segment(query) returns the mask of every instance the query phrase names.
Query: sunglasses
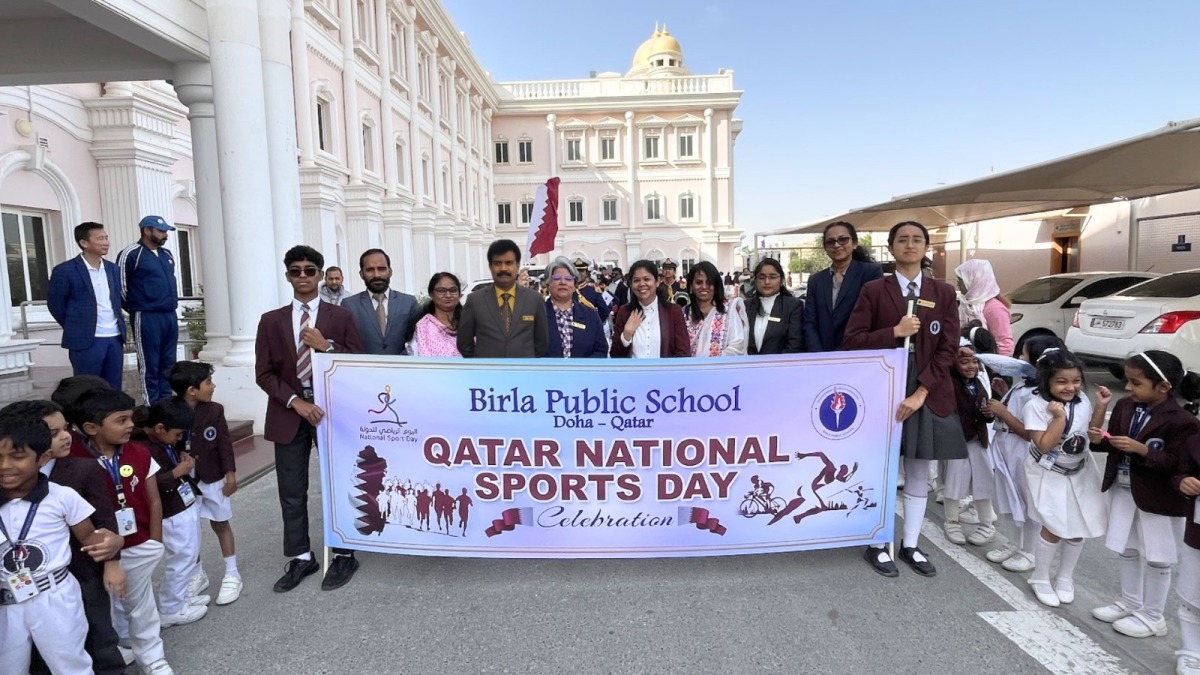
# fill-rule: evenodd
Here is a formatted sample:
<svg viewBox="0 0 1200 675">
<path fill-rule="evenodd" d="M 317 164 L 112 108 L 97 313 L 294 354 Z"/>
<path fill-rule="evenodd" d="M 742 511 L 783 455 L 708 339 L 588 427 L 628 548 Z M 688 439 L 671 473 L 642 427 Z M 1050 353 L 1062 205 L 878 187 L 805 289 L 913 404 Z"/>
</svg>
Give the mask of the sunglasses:
<svg viewBox="0 0 1200 675">
<path fill-rule="evenodd" d="M 853 239 L 849 236 L 841 236 L 841 237 L 825 239 L 823 244 L 827 247 L 833 247 L 844 246 L 850 243 Z"/>
<path fill-rule="evenodd" d="M 292 278 L 300 278 L 301 276 L 308 277 L 315 277 L 320 272 L 319 268 L 313 266 L 301 267 L 296 267 L 287 269 L 287 275 Z"/>
</svg>

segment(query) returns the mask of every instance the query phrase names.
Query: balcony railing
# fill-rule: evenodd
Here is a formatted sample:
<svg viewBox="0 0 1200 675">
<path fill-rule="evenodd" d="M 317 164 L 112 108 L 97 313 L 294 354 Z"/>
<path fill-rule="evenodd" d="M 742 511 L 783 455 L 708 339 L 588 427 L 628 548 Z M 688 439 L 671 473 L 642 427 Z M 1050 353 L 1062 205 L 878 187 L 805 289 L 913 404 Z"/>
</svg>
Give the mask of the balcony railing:
<svg viewBox="0 0 1200 675">
<path fill-rule="evenodd" d="M 585 79 L 497 83 L 497 88 L 503 100 L 532 100 L 650 95 L 729 93 L 734 92 L 732 72 L 727 71 L 716 75 L 680 76 L 645 78 L 598 77 Z"/>
</svg>

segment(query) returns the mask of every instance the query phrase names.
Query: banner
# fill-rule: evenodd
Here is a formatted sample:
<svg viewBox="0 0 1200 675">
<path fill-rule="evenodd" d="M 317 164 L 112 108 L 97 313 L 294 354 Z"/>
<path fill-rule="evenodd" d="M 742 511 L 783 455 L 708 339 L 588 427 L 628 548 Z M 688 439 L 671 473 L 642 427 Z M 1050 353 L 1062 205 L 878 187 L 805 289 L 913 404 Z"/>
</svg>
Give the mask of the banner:
<svg viewBox="0 0 1200 675">
<path fill-rule="evenodd" d="M 892 541 L 900 428 L 893 416 L 904 395 L 906 358 L 903 349 L 766 357 L 655 360 L 561 359 L 495 360 L 430 359 L 314 354 L 315 397 L 327 414 L 318 430 L 326 546 L 390 553 L 442 556 L 571 558 L 584 557 L 655 557 L 747 554 L 888 543 Z"/>
</svg>

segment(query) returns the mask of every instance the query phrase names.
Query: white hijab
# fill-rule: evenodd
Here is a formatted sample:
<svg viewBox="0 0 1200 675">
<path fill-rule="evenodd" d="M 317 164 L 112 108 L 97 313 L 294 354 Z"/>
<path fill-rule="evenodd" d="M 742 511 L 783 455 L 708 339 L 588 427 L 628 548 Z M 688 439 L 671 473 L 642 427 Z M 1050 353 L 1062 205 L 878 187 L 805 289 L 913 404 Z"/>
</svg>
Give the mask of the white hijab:
<svg viewBox="0 0 1200 675">
<path fill-rule="evenodd" d="M 992 267 L 989 261 L 975 258 L 966 261 L 955 269 L 956 276 L 961 280 L 966 288 L 966 294 L 960 294 L 960 321 L 964 324 L 972 320 L 979 320 L 984 328 L 988 328 L 986 320 L 983 314 L 983 307 L 988 300 L 999 296 L 1000 290 Z"/>
</svg>

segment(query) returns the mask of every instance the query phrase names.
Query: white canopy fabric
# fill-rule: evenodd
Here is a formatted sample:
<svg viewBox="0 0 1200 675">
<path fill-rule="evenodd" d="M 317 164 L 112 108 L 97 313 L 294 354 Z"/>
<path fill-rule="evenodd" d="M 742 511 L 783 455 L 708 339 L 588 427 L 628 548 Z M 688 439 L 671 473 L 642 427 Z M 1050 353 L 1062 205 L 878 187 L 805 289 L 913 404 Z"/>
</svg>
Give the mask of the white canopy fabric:
<svg viewBox="0 0 1200 675">
<path fill-rule="evenodd" d="M 1114 201 L 1140 198 L 1200 188 L 1200 117 L 1185 122 L 1173 123 L 1155 131 L 1108 145 L 1027 167 L 941 188 L 899 197 L 887 202 L 853 211 L 836 217 L 762 233 L 766 235 L 802 234 L 820 232 L 826 224 L 840 220 L 851 222 L 859 231 L 886 231 L 897 222 L 916 220 L 931 228 L 998 218 L 1061 210 Z"/>
</svg>

